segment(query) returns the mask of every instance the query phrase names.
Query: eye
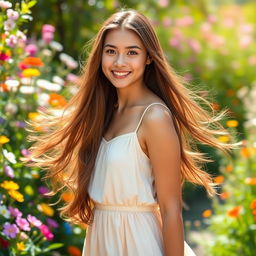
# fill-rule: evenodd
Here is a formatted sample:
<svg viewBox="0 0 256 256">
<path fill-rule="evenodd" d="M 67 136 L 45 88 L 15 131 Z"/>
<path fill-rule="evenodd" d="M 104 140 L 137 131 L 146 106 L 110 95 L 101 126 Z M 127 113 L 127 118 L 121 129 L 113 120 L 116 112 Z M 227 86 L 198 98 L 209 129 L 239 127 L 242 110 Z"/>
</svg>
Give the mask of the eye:
<svg viewBox="0 0 256 256">
<path fill-rule="evenodd" d="M 114 51 L 113 49 L 110 49 L 106 50 L 106 54 L 107 53 L 111 54 L 115 52 Z"/>
<path fill-rule="evenodd" d="M 133 53 L 130 55 L 137 55 L 138 53 L 137 52 L 132 50 L 133 51 L 129 51 L 129 53 Z"/>
</svg>

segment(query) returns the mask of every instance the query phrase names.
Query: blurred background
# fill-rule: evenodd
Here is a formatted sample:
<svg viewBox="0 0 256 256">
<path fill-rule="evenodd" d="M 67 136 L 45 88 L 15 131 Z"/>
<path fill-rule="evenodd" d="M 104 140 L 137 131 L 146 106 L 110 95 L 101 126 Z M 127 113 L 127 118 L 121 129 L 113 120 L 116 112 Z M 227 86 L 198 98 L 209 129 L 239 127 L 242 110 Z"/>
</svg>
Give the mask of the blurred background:
<svg viewBox="0 0 256 256">
<path fill-rule="evenodd" d="M 69 98 L 76 93 L 75 85 L 80 65 L 85 61 L 90 49 L 85 46 L 95 35 L 105 19 L 122 8 L 134 8 L 147 16 L 153 24 L 170 65 L 190 83 L 190 88 L 199 92 L 201 96 L 209 98 L 216 112 L 227 108 L 229 115 L 222 123 L 238 141 L 242 141 L 241 148 L 234 150 L 229 158 L 218 152 L 203 145 L 198 145 L 199 149 L 207 153 L 214 162 L 205 166 L 205 170 L 215 176 L 215 182 L 219 184 L 218 195 L 212 199 L 208 198 L 203 188 L 185 183 L 183 195 L 185 203 L 183 214 L 186 240 L 198 255 L 227 256 L 255 256 L 256 246 L 256 69 L 256 1 L 230 0 L 147 0 L 143 1 L 91 0 L 87 1 L 75 0 L 0 1 L 0 151 L 0 255 L 80 255 L 87 227 L 67 223 L 59 218 L 57 207 L 73 198 L 68 192 L 63 195 L 61 203 L 56 206 L 49 205 L 57 200 L 44 195 L 48 190 L 47 185 L 41 180 L 43 172 L 35 168 L 27 168 L 21 164 L 20 158 L 29 155 L 25 120 L 37 120 L 40 116 L 37 110 L 52 109 L 52 113 L 58 117 Z M 226 144 L 232 139 L 228 136 L 219 136 L 219 140 Z M 37 126 L 38 133 L 46 128 Z"/>
</svg>

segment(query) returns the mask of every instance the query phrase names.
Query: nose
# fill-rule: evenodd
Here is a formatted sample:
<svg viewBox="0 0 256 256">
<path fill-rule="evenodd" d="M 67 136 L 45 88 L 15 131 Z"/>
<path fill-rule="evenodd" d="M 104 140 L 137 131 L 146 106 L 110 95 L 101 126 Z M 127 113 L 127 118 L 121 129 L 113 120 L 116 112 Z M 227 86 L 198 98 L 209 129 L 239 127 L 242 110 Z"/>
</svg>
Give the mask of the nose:
<svg viewBox="0 0 256 256">
<path fill-rule="evenodd" d="M 125 63 L 125 58 L 122 54 L 118 54 L 115 61 L 115 65 L 119 66 L 120 65 L 124 65 Z"/>
</svg>

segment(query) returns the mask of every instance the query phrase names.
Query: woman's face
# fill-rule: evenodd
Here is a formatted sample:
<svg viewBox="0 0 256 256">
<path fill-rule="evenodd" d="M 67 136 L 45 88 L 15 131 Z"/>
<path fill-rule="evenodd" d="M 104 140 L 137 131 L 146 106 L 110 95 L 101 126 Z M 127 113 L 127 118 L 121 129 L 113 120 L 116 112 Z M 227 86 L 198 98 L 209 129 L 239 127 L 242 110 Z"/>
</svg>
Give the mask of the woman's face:
<svg viewBox="0 0 256 256">
<path fill-rule="evenodd" d="M 123 88 L 131 86 L 142 86 L 143 82 L 143 77 L 145 65 L 151 63 L 147 56 L 147 52 L 141 40 L 137 34 L 131 30 L 127 29 L 115 29 L 107 32 L 104 43 L 103 47 L 102 60 L 102 69 L 105 75 L 113 85 L 117 88 Z"/>
</svg>

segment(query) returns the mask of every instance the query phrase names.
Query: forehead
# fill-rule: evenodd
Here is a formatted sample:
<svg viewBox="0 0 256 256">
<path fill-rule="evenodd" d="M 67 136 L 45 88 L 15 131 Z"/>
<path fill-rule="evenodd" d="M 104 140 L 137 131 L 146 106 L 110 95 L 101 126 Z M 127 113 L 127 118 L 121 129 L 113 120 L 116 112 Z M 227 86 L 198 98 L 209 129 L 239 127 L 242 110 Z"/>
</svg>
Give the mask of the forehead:
<svg viewBox="0 0 256 256">
<path fill-rule="evenodd" d="M 123 28 L 121 29 L 113 29 L 108 31 L 105 38 L 104 42 L 104 46 L 106 44 L 116 45 L 114 46 L 120 47 L 124 47 L 132 45 L 136 45 L 142 48 L 144 48 L 143 43 L 138 35 L 133 31 L 129 29 Z"/>
</svg>

